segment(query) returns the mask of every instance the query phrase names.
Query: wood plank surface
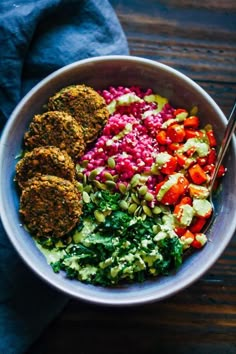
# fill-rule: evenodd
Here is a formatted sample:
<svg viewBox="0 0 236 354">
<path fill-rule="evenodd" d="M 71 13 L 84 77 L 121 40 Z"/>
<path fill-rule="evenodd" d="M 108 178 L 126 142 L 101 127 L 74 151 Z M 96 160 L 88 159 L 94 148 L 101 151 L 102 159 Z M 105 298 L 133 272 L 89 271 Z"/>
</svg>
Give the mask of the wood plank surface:
<svg viewBox="0 0 236 354">
<path fill-rule="evenodd" d="M 199 280 L 187 289 L 164 301 L 139 306 L 119 308 L 97 306 L 80 301 L 71 300 L 65 309 L 45 331 L 27 354 L 76 353 L 82 354 L 99 353 L 150 353 L 211 354 L 236 354 L 236 234 L 223 254 L 213 267 Z M 233 104 L 236 94 L 236 0 L 159 0 L 112 0 L 111 2 L 120 20 L 127 37 L 131 54 L 153 59 L 172 66 L 186 74 L 198 83 L 215 99 L 227 116 Z"/>
</svg>

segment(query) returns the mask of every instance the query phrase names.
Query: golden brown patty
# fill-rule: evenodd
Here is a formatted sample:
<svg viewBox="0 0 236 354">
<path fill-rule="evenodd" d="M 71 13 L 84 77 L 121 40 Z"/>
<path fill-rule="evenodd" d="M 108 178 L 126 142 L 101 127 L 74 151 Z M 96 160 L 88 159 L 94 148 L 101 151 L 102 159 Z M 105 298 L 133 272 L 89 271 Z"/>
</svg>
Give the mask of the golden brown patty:
<svg viewBox="0 0 236 354">
<path fill-rule="evenodd" d="M 72 117 L 66 112 L 51 111 L 39 115 L 35 115 L 29 127 L 29 130 L 25 134 L 25 146 L 30 150 L 36 147 L 49 145 L 58 147 L 62 150 L 66 150 L 69 155 L 75 160 L 82 156 L 84 152 L 85 146 L 82 129 L 79 123 Z"/>
<path fill-rule="evenodd" d="M 28 181 L 27 187 L 23 189 L 20 201 L 20 212 L 27 227 L 34 236 L 51 236 L 60 237 L 65 235 L 75 227 L 81 214 L 81 195 L 73 183 L 60 177 L 45 175 L 39 177 L 35 177 Z"/>
<path fill-rule="evenodd" d="M 84 134 L 84 139 L 86 143 L 90 143 L 95 140 L 108 120 L 109 114 L 106 105 L 105 101 L 102 96 L 97 93 L 93 88 L 83 85 L 73 85 L 62 89 L 49 99 L 48 105 L 48 109 L 51 110 L 65 111 L 72 115 L 82 126 Z"/>
<path fill-rule="evenodd" d="M 54 146 L 45 146 L 41 147 L 35 148 L 31 151 L 26 153 L 22 159 L 17 163 L 16 168 L 16 176 L 15 178 L 20 188 L 24 188 L 26 185 L 28 180 L 34 177 L 44 174 L 52 175 L 74 181 L 75 177 L 75 166 L 73 161 L 66 151 L 63 151 L 58 148 Z"/>
</svg>

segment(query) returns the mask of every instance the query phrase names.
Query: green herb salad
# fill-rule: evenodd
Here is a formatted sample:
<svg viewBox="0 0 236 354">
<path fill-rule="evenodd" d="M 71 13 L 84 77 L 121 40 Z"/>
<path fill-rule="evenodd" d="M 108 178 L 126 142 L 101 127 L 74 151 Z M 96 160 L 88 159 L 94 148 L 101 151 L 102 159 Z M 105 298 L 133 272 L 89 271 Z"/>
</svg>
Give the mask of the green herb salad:
<svg viewBox="0 0 236 354">
<path fill-rule="evenodd" d="M 127 279 L 137 281 L 142 281 L 149 275 L 167 274 L 172 270 L 176 268 L 182 263 L 183 245 L 173 232 L 173 220 L 167 208 L 161 207 L 156 207 L 155 212 L 159 213 L 150 217 L 145 214 L 138 216 L 123 210 L 120 206 L 123 200 L 120 193 L 112 193 L 106 190 L 101 190 L 92 194 L 89 202 L 84 203 L 82 219 L 75 232 L 71 236 L 71 240 L 68 246 L 62 241 L 47 238 L 38 240 L 40 244 L 40 250 L 47 255 L 49 263 L 52 265 L 54 271 L 65 270 L 68 277 L 77 279 L 95 284 L 106 285 L 116 284 L 123 279 Z M 49 250 L 45 253 L 44 246 Z M 67 238 L 64 242 L 69 242 Z"/>
</svg>

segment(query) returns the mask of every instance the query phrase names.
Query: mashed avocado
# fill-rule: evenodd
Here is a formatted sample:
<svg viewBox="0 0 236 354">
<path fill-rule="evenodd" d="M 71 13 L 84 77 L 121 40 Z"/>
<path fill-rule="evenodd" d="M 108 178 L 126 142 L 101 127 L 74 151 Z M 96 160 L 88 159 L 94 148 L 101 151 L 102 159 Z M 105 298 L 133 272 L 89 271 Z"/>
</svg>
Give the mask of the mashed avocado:
<svg viewBox="0 0 236 354">
<path fill-rule="evenodd" d="M 203 140 L 199 138 L 191 138 L 187 140 L 184 145 L 179 151 L 180 153 L 186 152 L 191 149 L 194 148 L 196 149 L 196 153 L 197 153 L 199 157 L 204 157 L 208 155 L 209 151 L 209 144 Z"/>
</svg>

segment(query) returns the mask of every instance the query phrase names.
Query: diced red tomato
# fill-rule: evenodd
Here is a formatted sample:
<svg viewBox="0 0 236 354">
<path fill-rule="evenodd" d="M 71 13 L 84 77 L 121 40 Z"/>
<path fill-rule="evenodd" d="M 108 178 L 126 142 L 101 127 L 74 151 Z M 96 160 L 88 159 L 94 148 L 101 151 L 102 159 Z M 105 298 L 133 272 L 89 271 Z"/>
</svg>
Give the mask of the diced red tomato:
<svg viewBox="0 0 236 354">
<path fill-rule="evenodd" d="M 177 204 L 178 201 L 182 194 L 183 195 L 185 193 L 188 187 L 189 183 L 187 179 L 183 176 L 181 176 L 180 178 L 179 176 L 177 183 L 172 186 L 167 190 L 162 198 L 161 203 L 162 203 L 166 205 L 173 205 Z M 166 182 L 167 181 L 163 181 L 156 185 L 156 194 L 158 194 L 161 188 Z"/>
<path fill-rule="evenodd" d="M 157 142 L 162 145 L 166 145 L 168 142 L 167 135 L 165 130 L 161 130 L 157 133 L 156 138 Z"/>
<path fill-rule="evenodd" d="M 174 230 L 177 235 L 179 236 L 183 236 L 186 231 L 186 227 L 182 227 L 176 226 Z"/>
<path fill-rule="evenodd" d="M 225 175 L 226 170 L 224 166 L 222 165 L 220 165 L 217 175 L 218 179 L 219 178 Z"/>
<path fill-rule="evenodd" d="M 168 147 L 171 151 L 175 151 L 179 149 L 180 147 L 181 149 L 182 144 L 178 143 L 170 143 L 168 146 Z"/>
<path fill-rule="evenodd" d="M 179 203 L 175 205 L 173 213 L 177 218 L 178 216 L 181 212 L 181 208 L 182 204 Z"/>
<path fill-rule="evenodd" d="M 172 142 L 179 143 L 183 142 L 185 138 L 185 131 L 183 125 L 181 125 L 176 123 L 172 125 L 167 128 L 167 132 L 166 133 L 168 137 L 169 137 Z"/>
<path fill-rule="evenodd" d="M 201 167 L 199 164 L 195 164 L 194 166 L 190 167 L 188 171 L 191 178 L 194 183 L 199 185 L 207 181 L 207 176 L 205 172 Z"/>
<path fill-rule="evenodd" d="M 217 145 L 216 138 L 215 138 L 213 130 L 208 130 L 206 133 L 209 141 L 209 145 L 212 147 L 215 147 Z"/>
<path fill-rule="evenodd" d="M 186 155 L 189 157 L 190 157 L 196 152 L 197 148 L 193 146 L 194 147 L 192 147 L 186 151 Z"/>
<path fill-rule="evenodd" d="M 184 167 L 185 163 L 186 163 L 187 157 L 183 154 L 177 153 L 176 155 L 178 164 L 182 167 Z"/>
<path fill-rule="evenodd" d="M 166 152 L 167 150 L 167 146 L 165 145 L 160 145 L 159 150 L 159 152 Z"/>
<path fill-rule="evenodd" d="M 180 196 L 184 194 L 186 193 L 184 192 L 186 192 L 189 185 L 189 181 L 184 176 L 180 176 L 182 177 L 179 177 L 178 182 L 177 184 L 179 188 Z"/>
<path fill-rule="evenodd" d="M 199 126 L 199 118 L 195 116 L 191 116 L 187 118 L 184 121 L 184 127 L 186 128 L 190 128 L 197 129 Z"/>
<path fill-rule="evenodd" d="M 180 166 L 185 168 L 186 169 L 190 167 L 190 166 L 194 164 L 194 159 L 193 159 L 190 157 L 185 156 L 184 154 L 178 153 L 176 155 L 177 161 Z"/>
<path fill-rule="evenodd" d="M 201 166 L 205 166 L 207 163 L 207 158 L 205 157 L 198 157 L 197 159 L 197 163 Z"/>
<path fill-rule="evenodd" d="M 205 172 L 211 176 L 214 170 L 215 166 L 212 164 L 210 165 L 208 164 L 204 166 L 203 169 Z"/>
<path fill-rule="evenodd" d="M 175 184 L 169 189 L 167 191 L 164 195 L 161 202 L 166 205 L 175 205 L 178 201 L 179 198 L 181 194 L 181 192 L 178 184 Z"/>
<path fill-rule="evenodd" d="M 169 161 L 162 166 L 160 170 L 163 175 L 172 175 L 179 171 L 181 175 L 178 180 L 173 178 L 173 184 L 165 189 L 165 185 L 163 188 L 163 193 L 158 193 L 163 185 L 168 181 L 168 177 L 166 176 L 165 180 L 157 184 L 156 189 L 157 197 L 160 203 L 172 206 L 176 224 L 174 228 L 175 234 L 184 239 L 191 239 L 186 242 L 194 248 L 202 248 L 206 241 L 205 235 L 201 233 L 208 219 L 212 213 L 211 207 L 207 208 L 207 203 L 203 204 L 205 212 L 202 212 L 201 203 L 197 204 L 196 199 L 206 199 L 209 195 L 209 191 L 206 184 L 214 170 L 217 156 L 215 148 L 216 142 L 213 130 L 211 125 L 207 125 L 203 130 L 199 130 L 199 118 L 195 116 L 186 117 L 184 121 L 180 121 L 187 115 L 187 111 L 183 109 L 177 109 L 174 113 L 176 119 L 172 119 L 170 125 L 165 129 L 161 129 L 157 134 L 156 138 L 160 146 L 158 151 L 168 152 L 171 157 Z M 183 153 L 181 150 L 187 140 L 193 138 L 204 138 L 204 142 L 207 136 L 210 148 L 207 156 L 195 156 L 197 147 L 192 147 Z M 181 225 L 183 213 L 189 208 L 182 205 L 187 205 L 194 206 L 192 210 L 194 214 L 193 219 L 190 226 Z M 222 164 L 219 170 L 217 177 L 216 184 L 218 183 L 220 177 L 224 175 L 226 170 Z"/>
<path fill-rule="evenodd" d="M 175 118 L 178 114 L 182 113 L 187 112 L 185 109 L 179 108 L 174 111 L 174 114 Z"/>
<path fill-rule="evenodd" d="M 175 172 L 177 165 L 177 161 L 176 157 L 172 156 L 170 156 L 170 158 L 162 167 L 160 171 L 164 174 L 170 175 L 171 174 L 174 172 Z"/>
<path fill-rule="evenodd" d="M 192 243 L 191 242 L 191 246 L 194 248 L 198 248 L 196 249 L 202 248 L 202 245 L 198 240 L 194 239 Z"/>
<path fill-rule="evenodd" d="M 180 205 L 189 204 L 187 205 L 192 205 L 192 198 L 188 196 L 184 196 L 183 199 L 182 197 L 179 203 Z"/>
<path fill-rule="evenodd" d="M 197 138 L 195 137 L 199 138 L 203 137 L 204 134 L 201 131 L 192 129 L 188 128 L 190 129 L 185 129 L 185 138 L 188 139 L 193 138 Z"/>
<path fill-rule="evenodd" d="M 216 161 L 216 151 L 213 147 L 211 150 L 210 148 L 210 151 L 207 157 L 207 164 L 214 164 Z"/>
<path fill-rule="evenodd" d="M 202 217 L 195 217 L 192 223 L 189 228 L 189 229 L 192 233 L 196 233 L 201 231 L 206 223 L 206 219 Z"/>
</svg>

